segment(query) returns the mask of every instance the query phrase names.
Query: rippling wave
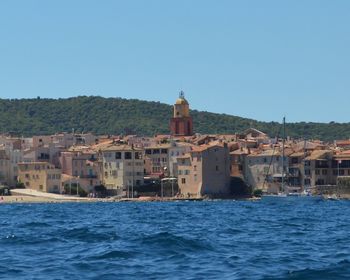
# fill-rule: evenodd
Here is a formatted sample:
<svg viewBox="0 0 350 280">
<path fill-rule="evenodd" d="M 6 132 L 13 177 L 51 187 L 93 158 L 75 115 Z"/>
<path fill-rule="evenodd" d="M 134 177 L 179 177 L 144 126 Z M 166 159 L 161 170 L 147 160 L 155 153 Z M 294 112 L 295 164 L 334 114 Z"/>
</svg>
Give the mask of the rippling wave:
<svg viewBox="0 0 350 280">
<path fill-rule="evenodd" d="M 350 201 L 317 201 L 297 199 L 291 200 L 284 199 L 256 202 L 218 201 L 212 202 L 144 203 L 108 203 L 20 204 L 0 205 L 0 279 L 257 279 L 350 279 L 350 246 L 348 240 L 350 229 Z"/>
</svg>

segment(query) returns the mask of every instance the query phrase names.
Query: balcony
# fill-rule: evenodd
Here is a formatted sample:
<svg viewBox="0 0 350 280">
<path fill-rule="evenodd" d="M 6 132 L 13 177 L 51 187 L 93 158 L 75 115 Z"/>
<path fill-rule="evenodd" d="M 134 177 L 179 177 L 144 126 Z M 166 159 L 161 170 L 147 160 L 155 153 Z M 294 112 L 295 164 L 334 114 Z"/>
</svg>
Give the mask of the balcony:
<svg viewBox="0 0 350 280">
<path fill-rule="evenodd" d="M 96 175 L 80 175 L 79 177 L 82 179 L 96 179 L 99 177 Z"/>
</svg>

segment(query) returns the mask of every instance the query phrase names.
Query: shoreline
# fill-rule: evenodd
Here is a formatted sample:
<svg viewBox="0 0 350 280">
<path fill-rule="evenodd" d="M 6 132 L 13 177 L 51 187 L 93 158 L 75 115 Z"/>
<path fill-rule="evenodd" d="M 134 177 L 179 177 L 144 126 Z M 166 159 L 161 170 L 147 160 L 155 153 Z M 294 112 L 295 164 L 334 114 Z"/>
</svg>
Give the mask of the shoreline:
<svg viewBox="0 0 350 280">
<path fill-rule="evenodd" d="M 166 197 L 162 198 L 158 197 L 150 197 L 128 198 L 112 198 L 114 197 L 106 198 L 85 198 L 83 199 L 79 197 L 75 198 L 73 197 L 69 197 L 53 198 L 41 196 L 17 195 L 11 195 L 9 196 L 1 196 L 0 205 L 3 204 L 39 203 L 87 203 L 106 202 L 110 203 L 144 202 L 165 202 L 198 201 L 223 201 L 227 200 L 248 201 L 260 201 L 260 198 L 237 198 L 219 199 L 197 198 L 178 198 Z"/>
</svg>

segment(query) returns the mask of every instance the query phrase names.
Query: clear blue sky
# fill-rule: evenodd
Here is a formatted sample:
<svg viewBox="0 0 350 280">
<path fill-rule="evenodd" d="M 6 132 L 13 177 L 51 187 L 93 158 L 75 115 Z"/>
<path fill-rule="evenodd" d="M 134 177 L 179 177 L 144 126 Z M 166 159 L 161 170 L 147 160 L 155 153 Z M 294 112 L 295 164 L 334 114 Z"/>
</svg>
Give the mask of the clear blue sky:
<svg viewBox="0 0 350 280">
<path fill-rule="evenodd" d="M 288 121 L 349 122 L 350 72 L 350 1 L 346 0 L 294 0 L 284 1 L 184 0 L 169 1 L 138 0 L 111 1 L 65 0 L 54 1 L 14 0 L 0 0 L 0 98 L 18 98 L 47 97 L 60 98 L 81 95 L 94 95 L 152 100 L 172 104 L 177 97 L 179 90 L 183 89 L 193 109 L 230 114 L 268 121 L 275 120 L 280 121 L 285 114 Z"/>
</svg>

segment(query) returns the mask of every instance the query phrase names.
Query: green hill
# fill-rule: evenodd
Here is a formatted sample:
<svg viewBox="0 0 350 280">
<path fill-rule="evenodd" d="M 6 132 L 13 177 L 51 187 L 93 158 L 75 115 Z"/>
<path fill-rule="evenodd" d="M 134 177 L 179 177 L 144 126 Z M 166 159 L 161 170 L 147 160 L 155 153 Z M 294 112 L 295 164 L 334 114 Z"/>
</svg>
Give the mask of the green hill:
<svg viewBox="0 0 350 280">
<path fill-rule="evenodd" d="M 156 102 L 150 102 L 131 99 L 94 97 L 81 96 L 67 99 L 0 99 L 0 133 L 10 132 L 14 134 L 27 136 L 43 134 L 51 134 L 61 131 L 70 131 L 74 129 L 81 132 L 92 132 L 98 134 L 128 134 L 149 135 L 169 133 L 169 123 L 172 113 L 172 106 Z M 254 127 L 267 133 L 271 136 L 275 136 L 281 125 L 275 121 L 269 123 L 223 114 L 217 114 L 192 110 L 195 132 L 204 133 L 232 133 L 241 132 L 250 127 Z M 287 123 L 287 134 L 292 137 L 324 140 L 345 139 L 350 138 L 350 123 L 342 124 L 332 122 L 328 124 L 320 123 L 303 123 Z"/>
</svg>

